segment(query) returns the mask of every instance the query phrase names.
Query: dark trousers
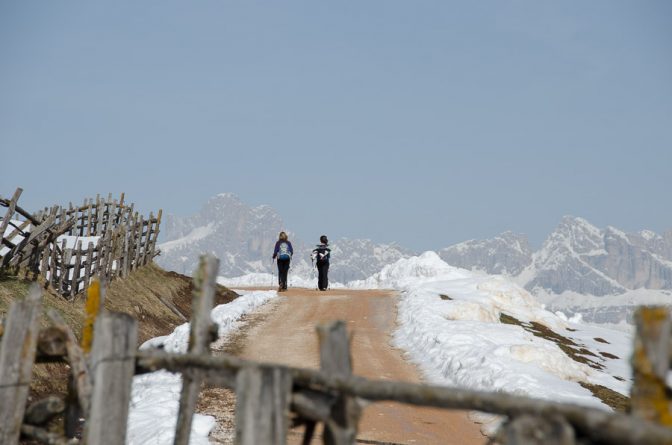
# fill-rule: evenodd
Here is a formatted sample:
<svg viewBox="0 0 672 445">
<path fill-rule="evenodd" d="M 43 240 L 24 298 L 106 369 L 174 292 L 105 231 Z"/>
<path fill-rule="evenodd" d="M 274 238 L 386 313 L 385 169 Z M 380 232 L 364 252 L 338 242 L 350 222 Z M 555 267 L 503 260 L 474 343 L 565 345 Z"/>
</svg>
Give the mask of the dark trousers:
<svg viewBox="0 0 672 445">
<path fill-rule="evenodd" d="M 318 277 L 318 288 L 321 290 L 326 290 L 328 287 L 328 276 L 329 262 L 327 261 L 322 262 L 318 261 L 317 263 Z"/>
<path fill-rule="evenodd" d="M 288 259 L 286 260 L 278 259 L 277 262 L 279 282 L 279 286 L 283 289 L 287 289 L 287 279 L 288 273 L 290 266 L 290 260 Z"/>
</svg>

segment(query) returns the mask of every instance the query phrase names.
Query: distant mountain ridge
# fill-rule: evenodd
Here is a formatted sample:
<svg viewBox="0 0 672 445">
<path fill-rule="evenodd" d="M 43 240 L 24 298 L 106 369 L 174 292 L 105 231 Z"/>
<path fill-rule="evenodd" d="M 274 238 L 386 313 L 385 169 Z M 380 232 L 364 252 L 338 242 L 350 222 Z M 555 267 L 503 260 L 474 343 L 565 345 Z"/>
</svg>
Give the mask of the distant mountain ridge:
<svg viewBox="0 0 672 445">
<path fill-rule="evenodd" d="M 531 252 L 526 236 L 507 232 L 488 240 L 459 243 L 439 251 L 440 256 L 448 263 L 469 269 L 477 269 L 488 273 L 509 275 L 531 292 L 536 293 L 542 290 L 554 294 L 570 292 L 600 296 L 621 294 L 633 289 L 672 289 L 672 230 L 660 235 L 647 230 L 629 234 L 610 226 L 600 229 L 582 218 L 566 216 L 544 242 L 539 251 Z"/>
<path fill-rule="evenodd" d="M 597 296 L 623 295 L 636 289 L 672 290 L 672 230 L 661 235 L 647 230 L 629 234 L 610 226 L 602 230 L 582 218 L 566 216 L 546 239 L 539 250 L 533 251 L 526 236 L 508 231 L 486 240 L 470 240 L 438 250 L 439 257 L 453 266 L 508 276 L 539 297 L 566 293 Z M 257 272 L 272 272 L 270 257 L 278 233 L 286 228 L 281 216 L 270 206 L 249 207 L 233 194 L 223 193 L 209 199 L 198 214 L 187 217 L 166 216 L 162 227 L 159 264 L 166 268 L 188 274 L 195 270 L 200 254 L 210 252 L 221 258 L 220 275 L 234 277 Z M 386 266 L 417 253 L 394 244 L 380 244 L 370 240 L 341 238 L 332 241 L 333 257 L 330 278 L 341 283 L 366 279 Z M 296 234 L 289 232 L 296 252 L 291 273 L 307 277 L 311 276 L 309 253 L 314 246 Z"/>
<path fill-rule="evenodd" d="M 220 276 L 234 277 L 256 272 L 271 272 L 271 256 L 279 231 L 284 230 L 289 233 L 295 252 L 291 273 L 307 277 L 311 275 L 311 266 L 309 256 L 314 244 L 306 242 L 286 228 L 281 216 L 271 207 L 266 205 L 251 207 L 242 202 L 238 197 L 230 193 L 222 193 L 209 199 L 196 215 L 185 217 L 167 215 L 162 226 L 159 248 L 162 254 L 157 260 L 162 267 L 182 273 L 189 274 L 196 268 L 199 256 L 205 252 L 214 253 L 220 260 Z M 370 240 L 341 238 L 332 241 L 332 264 L 330 270 L 330 280 L 344 282 L 365 278 L 377 272 L 385 265 L 413 255 L 411 251 L 393 244 L 378 244 Z"/>
</svg>

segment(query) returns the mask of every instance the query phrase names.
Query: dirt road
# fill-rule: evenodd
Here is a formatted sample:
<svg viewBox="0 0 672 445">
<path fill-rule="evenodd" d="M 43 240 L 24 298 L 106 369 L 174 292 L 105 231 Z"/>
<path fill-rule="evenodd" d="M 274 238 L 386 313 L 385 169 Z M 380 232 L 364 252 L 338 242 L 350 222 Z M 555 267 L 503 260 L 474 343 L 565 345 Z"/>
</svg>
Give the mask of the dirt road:
<svg viewBox="0 0 672 445">
<path fill-rule="evenodd" d="M 353 336 L 352 351 L 355 374 L 369 378 L 417 382 L 421 380 L 415 367 L 403 359 L 400 351 L 390 346 L 390 335 L 395 326 L 396 312 L 396 296 L 393 292 L 377 291 L 333 290 L 322 292 L 300 289 L 291 289 L 251 318 L 248 326 L 235 341 L 237 354 L 245 358 L 311 368 L 319 368 L 318 347 L 315 326 L 319 323 L 331 320 L 344 320 Z M 358 442 L 370 444 L 412 444 L 439 445 L 456 444 L 465 445 L 486 443 L 477 426 L 469 420 L 465 413 L 384 402 L 378 402 L 366 407 L 359 427 Z M 300 429 L 290 435 L 291 443 L 300 443 Z"/>
</svg>

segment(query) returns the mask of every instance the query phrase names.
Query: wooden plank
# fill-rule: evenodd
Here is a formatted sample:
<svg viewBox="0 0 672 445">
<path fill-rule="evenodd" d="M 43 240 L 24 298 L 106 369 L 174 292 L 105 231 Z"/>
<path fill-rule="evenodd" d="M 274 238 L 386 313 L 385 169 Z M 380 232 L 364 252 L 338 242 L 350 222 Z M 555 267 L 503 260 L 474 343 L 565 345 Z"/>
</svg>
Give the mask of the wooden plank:
<svg viewBox="0 0 672 445">
<path fill-rule="evenodd" d="M 289 405 L 291 397 L 292 383 L 291 377 L 285 369 L 268 367 L 249 366 L 239 370 L 236 382 L 236 445 L 250 445 L 265 444 L 282 445 L 286 444 L 287 437 Z"/>
<path fill-rule="evenodd" d="M 69 249 L 66 248 L 68 242 L 63 238 L 60 251 L 60 257 L 58 265 L 59 273 L 58 282 L 56 287 L 57 293 L 62 293 L 64 290 L 65 281 L 69 273 L 68 266 L 69 257 L 68 252 Z"/>
<path fill-rule="evenodd" d="M 90 444 L 122 445 L 126 442 L 127 420 L 135 362 L 134 358 L 137 342 L 137 322 L 127 314 L 119 313 L 108 313 L 102 315 L 96 322 L 94 341 L 91 359 L 91 366 L 93 386 L 92 391 L 90 415 L 85 427 L 84 440 Z"/>
<path fill-rule="evenodd" d="M 74 388 L 77 390 L 77 398 L 84 418 L 88 417 L 90 410 L 90 404 L 92 389 L 91 377 L 84 353 L 83 349 L 81 349 L 75 336 L 71 328 L 65 322 L 58 312 L 51 308 L 47 314 L 56 328 L 60 329 L 65 335 L 66 340 L 65 346 L 71 371 L 71 377 Z"/>
<path fill-rule="evenodd" d="M 602 409 L 566 404 L 497 392 L 478 391 L 459 388 L 394 381 L 376 381 L 354 376 L 345 379 L 329 376 L 322 372 L 309 369 L 285 367 L 291 375 L 295 386 L 310 388 L 328 393 L 342 393 L 372 401 L 395 401 L 412 405 L 464 410 L 475 410 L 514 417 L 524 414 L 546 417 L 562 416 L 570 423 L 580 437 L 584 437 L 598 443 L 638 445 L 643 444 L 672 444 L 672 429 L 632 416 Z M 213 385 L 229 385 L 229 374 L 252 363 L 233 356 L 205 356 L 201 354 L 169 354 L 157 351 L 140 351 L 137 355 L 137 369 L 141 372 L 149 372 L 164 369 L 171 372 L 189 372 L 196 369 L 207 377 L 206 383 Z"/>
<path fill-rule="evenodd" d="M 13 302 L 9 310 L 0 346 L 0 411 L 0 444 L 13 445 L 18 443 L 21 425 L 24 415 L 33 365 L 36 353 L 36 347 L 39 331 L 39 315 L 41 311 L 41 290 L 35 282 L 31 287 L 28 295 L 25 300 Z"/>
<path fill-rule="evenodd" d="M 670 342 L 672 338 L 672 320 L 669 307 L 659 306 L 640 307 L 635 314 L 636 333 L 632 357 L 633 379 L 633 384 L 631 388 L 631 411 L 633 415 L 658 423 L 668 427 L 672 427 L 672 401 L 666 381 L 670 367 Z"/>
<path fill-rule="evenodd" d="M 74 298 L 74 296 L 78 293 L 79 289 L 79 282 L 81 271 L 82 245 L 82 241 L 78 239 L 75 252 L 75 260 L 73 272 L 71 282 L 70 294 L 70 298 Z"/>
<path fill-rule="evenodd" d="M 350 346 L 345 323 L 341 321 L 334 321 L 317 326 L 320 349 L 320 368 L 326 375 L 339 378 L 346 378 L 352 375 L 352 361 L 350 353 Z M 361 408 L 355 397 L 340 395 L 332 407 L 330 420 L 325 423 L 324 440 L 325 445 L 345 445 L 355 444 L 358 424 L 361 413 Z"/>
<path fill-rule="evenodd" d="M 59 271 L 57 260 L 58 262 L 58 247 L 56 241 L 54 240 L 52 245 L 50 265 L 50 274 L 49 281 L 51 284 L 52 288 L 56 288 L 58 283 L 57 279 L 58 269 Z"/>
<path fill-rule="evenodd" d="M 55 239 L 70 228 L 74 221 L 75 220 L 71 220 L 54 227 L 56 228 L 51 227 L 30 241 L 32 242 L 25 247 L 17 246 L 16 248 L 17 255 L 9 259 L 10 266 L 18 266 L 20 267 L 27 264 L 28 260 L 36 259 L 40 251 L 45 247 L 48 242 Z"/>
<path fill-rule="evenodd" d="M 160 231 L 160 227 L 162 216 L 162 209 L 159 209 L 157 217 L 156 226 L 156 230 L 155 230 L 153 239 L 151 244 L 150 259 L 150 260 L 154 261 L 153 260 L 156 255 L 156 246 L 158 238 Z"/>
<path fill-rule="evenodd" d="M 190 332 L 188 352 L 194 354 L 209 355 L 210 351 L 212 321 L 210 313 L 213 308 L 219 260 L 211 255 L 200 256 L 199 266 L 194 275 L 194 287 L 192 305 L 192 320 L 190 326 Z M 193 415 L 202 381 L 201 373 L 191 373 L 183 376 L 183 385 L 180 400 L 176 432 L 174 445 L 188 445 Z"/>
<path fill-rule="evenodd" d="M 128 278 L 130 262 L 129 256 L 130 256 L 132 233 L 133 229 L 130 225 L 125 225 L 122 254 L 119 267 L 120 267 L 121 275 Z"/>
<path fill-rule="evenodd" d="M 30 221 L 35 226 L 39 225 L 41 221 L 35 218 L 35 216 L 18 205 L 16 205 L 14 211 L 16 213 L 20 215 Z M 0 197 L 0 204 L 5 205 L 3 206 L 10 207 L 11 201 Z"/>
<path fill-rule="evenodd" d="M 100 251 L 99 253 L 100 257 L 100 267 L 98 271 L 98 275 L 101 280 L 107 280 L 108 274 L 108 267 L 109 253 L 111 245 L 111 235 L 108 230 L 101 239 L 100 246 L 99 245 Z"/>
<path fill-rule="evenodd" d="M 43 279 L 46 284 L 50 283 L 49 282 L 49 261 L 51 257 L 51 251 L 53 248 L 53 243 L 49 241 L 46 245 L 44 249 L 41 253 L 41 258 L 40 271 Z"/>
<path fill-rule="evenodd" d="M 111 229 L 116 228 L 116 218 L 117 208 L 118 204 L 116 199 L 114 199 L 110 205 L 109 213 L 108 218 L 108 228 Z"/>
<path fill-rule="evenodd" d="M 82 329 L 81 346 L 82 350 L 86 353 L 90 352 L 93 343 L 94 331 L 94 327 L 96 320 L 102 312 L 104 305 L 105 290 L 103 285 L 98 278 L 94 278 L 90 284 L 87 294 L 87 299 L 85 303 L 85 317 Z"/>
<path fill-rule="evenodd" d="M 86 234 L 87 236 L 91 236 L 92 232 L 93 218 L 93 200 L 89 199 L 87 211 L 87 223 Z"/>
<path fill-rule="evenodd" d="M 24 236 L 26 236 L 27 235 L 25 231 L 30 225 L 30 221 L 26 220 L 27 221 L 23 221 L 17 226 L 10 222 L 10 225 L 14 226 L 16 230 L 14 230 L 3 239 L 4 240 L 10 241 L 20 234 Z"/>
<path fill-rule="evenodd" d="M 140 266 L 140 262 L 142 250 L 142 246 L 143 226 L 144 224 L 142 215 L 140 215 L 136 227 L 137 231 L 136 232 L 135 256 L 134 261 L 134 267 L 137 268 Z"/>
<path fill-rule="evenodd" d="M 17 188 L 14 193 L 9 203 L 8 208 L 3 218 L 0 222 L 0 238 L 4 238 L 5 231 L 9 224 L 14 213 L 15 212 L 18 200 L 22 193 L 23 189 L 21 188 Z"/>
<path fill-rule="evenodd" d="M 95 235 L 100 236 L 102 233 L 102 213 L 100 196 L 101 195 L 97 194 L 96 199 L 95 223 Z"/>
<path fill-rule="evenodd" d="M 35 240 L 46 231 L 51 228 L 53 223 L 55 219 L 55 215 L 51 215 L 43 222 L 38 226 L 33 229 L 27 237 L 26 237 L 4 256 L 2 261 L 2 265 L 5 266 L 10 265 L 10 262 L 14 256 L 18 256 L 29 244 Z M 13 261 L 16 263 L 17 259 Z"/>
<path fill-rule="evenodd" d="M 92 276 L 92 266 L 94 261 L 93 256 L 94 248 L 92 242 L 88 243 L 86 258 L 84 277 L 84 282 L 83 280 L 84 288 L 84 292 L 86 292 L 89 286 Z"/>
<path fill-rule="evenodd" d="M 150 212 L 149 219 L 147 222 L 147 234 L 145 240 L 142 256 L 142 265 L 147 264 L 148 261 L 151 260 L 150 251 L 150 246 L 153 232 L 154 228 L 154 224 L 153 222 L 154 217 L 152 212 Z"/>
</svg>

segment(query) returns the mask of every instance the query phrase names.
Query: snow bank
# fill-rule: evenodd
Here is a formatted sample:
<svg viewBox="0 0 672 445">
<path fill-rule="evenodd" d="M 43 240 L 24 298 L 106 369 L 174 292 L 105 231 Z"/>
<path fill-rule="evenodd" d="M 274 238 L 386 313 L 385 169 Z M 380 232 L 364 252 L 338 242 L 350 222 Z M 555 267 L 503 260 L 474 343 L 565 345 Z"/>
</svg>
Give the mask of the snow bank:
<svg viewBox="0 0 672 445">
<path fill-rule="evenodd" d="M 453 267 L 442 261 L 438 255 L 434 252 L 428 251 L 419 256 L 400 260 L 395 263 L 385 266 L 380 272 L 375 274 L 367 279 L 354 281 L 348 283 L 347 287 L 362 289 L 380 288 L 403 289 L 407 286 L 416 284 L 420 280 L 453 279 L 463 278 L 472 273 L 462 269 Z"/>
<path fill-rule="evenodd" d="M 169 445 L 173 444 L 182 385 L 180 375 L 161 371 L 134 377 L 132 391 L 127 433 L 127 442 L 132 445 Z M 273 291 L 258 291 L 256 292 L 243 292 L 242 296 L 230 303 L 215 307 L 211 313 L 212 320 L 219 325 L 219 337 L 226 335 L 235 330 L 241 316 L 255 309 L 278 295 Z M 177 327 L 170 335 L 152 339 L 144 343 L 139 349 L 145 349 L 162 346 L 167 352 L 183 353 L 187 350 L 189 334 L 189 322 Z M 189 443 L 197 445 L 209 444 L 208 436 L 215 424 L 215 418 L 195 413 Z"/>
<path fill-rule="evenodd" d="M 218 277 L 217 282 L 222 285 L 232 288 L 259 287 L 274 287 L 278 286 L 278 277 L 276 274 L 264 273 L 251 273 L 242 276 L 230 278 L 224 277 Z M 289 273 L 288 278 L 288 287 L 307 288 L 309 289 L 317 287 L 317 277 L 308 277 L 298 274 Z M 330 281 L 329 287 L 334 289 L 339 288 L 345 288 L 344 284 Z"/>
<path fill-rule="evenodd" d="M 606 408 L 602 403 L 578 382 L 604 385 L 624 395 L 628 392 L 630 338 L 622 333 L 574 323 L 545 310 L 527 291 L 502 277 L 484 275 L 453 267 L 443 262 L 435 252 L 427 252 L 419 256 L 400 260 L 367 279 L 349 283 L 352 288 L 394 288 L 401 291 L 398 312 L 399 327 L 392 338 L 395 345 L 405 350 L 432 383 L 491 391 L 501 391 L 545 399 Z M 575 361 L 565 354 L 556 343 L 534 335 L 520 325 L 500 323 L 502 313 L 525 323 L 539 323 L 592 351 L 606 352 L 620 358 L 610 359 L 600 356 L 590 358 L 606 368 L 602 371 Z M 613 376 L 624 378 L 626 382 L 620 381 Z"/>
</svg>

